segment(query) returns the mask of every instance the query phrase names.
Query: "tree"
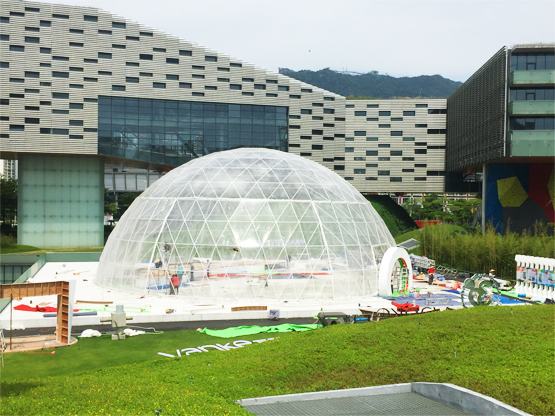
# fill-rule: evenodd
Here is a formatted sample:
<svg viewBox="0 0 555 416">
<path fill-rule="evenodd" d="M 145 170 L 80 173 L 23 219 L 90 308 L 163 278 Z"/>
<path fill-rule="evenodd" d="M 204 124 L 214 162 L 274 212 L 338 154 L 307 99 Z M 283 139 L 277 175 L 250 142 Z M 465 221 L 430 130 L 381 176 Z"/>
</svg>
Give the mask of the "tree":
<svg viewBox="0 0 555 416">
<path fill-rule="evenodd" d="M 104 214 L 105 216 L 110 215 L 115 215 L 117 212 L 117 206 L 115 202 L 115 197 L 110 195 L 109 192 L 108 188 L 105 188 L 104 195 Z"/>
<path fill-rule="evenodd" d="M 115 216 L 119 220 L 121 217 L 133 202 L 140 194 L 139 192 L 126 192 L 121 194 L 118 198 L 117 204 L 118 206 L 117 214 Z"/>
<path fill-rule="evenodd" d="M 0 180 L 0 219 L 2 222 L 2 224 L 9 224 L 11 228 L 13 226 L 17 213 L 17 197 L 18 187 L 17 180 L 9 178 L 2 177 Z"/>
</svg>

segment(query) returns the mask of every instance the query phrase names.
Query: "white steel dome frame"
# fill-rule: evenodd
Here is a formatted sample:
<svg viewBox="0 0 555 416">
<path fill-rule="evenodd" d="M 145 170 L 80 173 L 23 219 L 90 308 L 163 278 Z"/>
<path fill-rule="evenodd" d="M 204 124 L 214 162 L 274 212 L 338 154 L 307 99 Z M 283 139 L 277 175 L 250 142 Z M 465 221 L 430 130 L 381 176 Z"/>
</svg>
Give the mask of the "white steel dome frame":
<svg viewBox="0 0 555 416">
<path fill-rule="evenodd" d="M 211 154 L 191 161 L 173 170 L 152 185 L 137 198 L 122 217 L 111 234 L 100 259 L 97 281 L 101 285 L 143 294 L 175 294 L 195 301 L 223 299 L 244 300 L 248 299 L 297 300 L 347 299 L 378 293 L 378 265 L 387 249 L 395 246 L 394 240 L 383 221 L 368 201 L 352 186 L 337 174 L 317 163 L 293 154 L 262 148 L 242 148 Z"/>
</svg>

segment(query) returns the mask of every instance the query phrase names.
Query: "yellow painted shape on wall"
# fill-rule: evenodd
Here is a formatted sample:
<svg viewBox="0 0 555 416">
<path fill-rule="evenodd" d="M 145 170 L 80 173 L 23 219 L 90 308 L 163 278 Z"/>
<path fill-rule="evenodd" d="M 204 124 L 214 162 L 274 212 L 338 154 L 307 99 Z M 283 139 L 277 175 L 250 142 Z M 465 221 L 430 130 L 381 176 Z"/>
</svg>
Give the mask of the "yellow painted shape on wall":
<svg viewBox="0 0 555 416">
<path fill-rule="evenodd" d="M 497 180 L 498 197 L 500 202 L 503 207 L 519 207 L 526 200 L 528 196 L 517 177 L 513 175 L 513 177 Z"/>
</svg>

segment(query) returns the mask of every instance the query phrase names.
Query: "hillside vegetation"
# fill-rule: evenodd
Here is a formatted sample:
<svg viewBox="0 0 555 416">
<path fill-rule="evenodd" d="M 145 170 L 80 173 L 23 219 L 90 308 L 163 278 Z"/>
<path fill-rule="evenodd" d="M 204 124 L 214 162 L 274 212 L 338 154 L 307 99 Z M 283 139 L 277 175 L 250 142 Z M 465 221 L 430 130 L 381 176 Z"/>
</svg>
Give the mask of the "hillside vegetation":
<svg viewBox="0 0 555 416">
<path fill-rule="evenodd" d="M 181 331 L 175 334 L 147 335 L 114 342 L 107 338 L 82 340 L 75 346 L 58 349 L 55 355 L 8 354 L 2 373 L 2 399 L 1 414 L 10 415 L 108 415 L 155 414 L 155 409 L 162 409 L 162 415 L 249 414 L 234 401 L 242 398 L 410 382 L 447 382 L 471 389 L 533 414 L 544 415 L 554 413 L 554 306 L 539 305 L 513 307 L 483 307 L 417 315 L 360 325 L 337 325 L 302 333 L 280 334 L 279 339 L 227 351 L 214 351 L 175 358 L 159 358 L 157 351 L 175 353 L 175 349 L 230 342 L 218 338 L 200 339 L 195 331 Z M 50 378 L 45 374 L 58 374 Z"/>
<path fill-rule="evenodd" d="M 395 78 L 388 75 L 380 74 L 375 71 L 360 75 L 345 74 L 328 69 L 323 69 L 318 71 L 304 70 L 296 71 L 284 69 L 280 72 L 290 77 L 313 85 L 349 98 L 355 98 L 360 97 L 385 99 L 402 97 L 415 98 L 419 97 L 438 98 L 447 98 L 463 83 L 444 78 L 440 75 Z"/>
</svg>

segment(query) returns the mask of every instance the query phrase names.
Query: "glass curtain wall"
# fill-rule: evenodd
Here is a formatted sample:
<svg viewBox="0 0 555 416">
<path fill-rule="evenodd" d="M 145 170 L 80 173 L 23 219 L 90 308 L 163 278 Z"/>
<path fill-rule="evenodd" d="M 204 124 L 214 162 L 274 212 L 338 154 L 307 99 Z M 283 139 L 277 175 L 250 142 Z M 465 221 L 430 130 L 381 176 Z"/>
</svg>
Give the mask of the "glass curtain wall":
<svg viewBox="0 0 555 416">
<path fill-rule="evenodd" d="M 262 147 L 278 150 L 287 151 L 288 107 L 236 104 L 230 104 L 168 100 L 100 96 L 98 102 L 98 116 L 99 154 L 103 155 L 173 166 L 177 166 L 197 157 L 218 151 L 242 147 Z"/>
</svg>

